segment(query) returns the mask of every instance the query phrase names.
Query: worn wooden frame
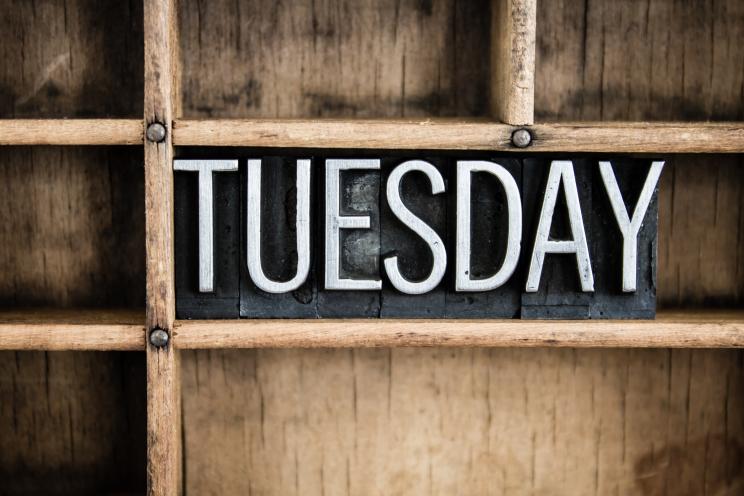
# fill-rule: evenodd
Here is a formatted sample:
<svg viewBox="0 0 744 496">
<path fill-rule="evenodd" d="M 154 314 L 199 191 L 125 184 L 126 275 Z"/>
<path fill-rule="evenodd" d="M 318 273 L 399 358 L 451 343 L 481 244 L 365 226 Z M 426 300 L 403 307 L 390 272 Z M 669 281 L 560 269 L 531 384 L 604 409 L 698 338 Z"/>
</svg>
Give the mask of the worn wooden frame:
<svg viewBox="0 0 744 496">
<path fill-rule="evenodd" d="M 493 23 L 499 38 L 492 41 L 492 120 L 463 119 L 414 121 L 378 120 L 179 120 L 177 0 L 144 0 L 145 100 L 144 119 L 0 120 L 0 145 L 116 145 L 145 146 L 147 295 L 146 313 L 97 311 L 0 312 L 0 349 L 31 350 L 146 350 L 147 356 L 148 449 L 148 495 L 175 495 L 181 491 L 180 442 L 180 384 L 177 349 L 260 347 L 490 346 L 648 347 L 712 348 L 717 347 L 744 347 L 744 312 L 660 312 L 656 321 L 595 321 L 585 322 L 402 320 L 328 320 L 176 321 L 173 261 L 173 149 L 174 145 L 341 148 L 370 147 L 405 149 L 480 149 L 507 152 L 520 151 L 511 144 L 511 134 L 521 126 L 527 126 L 534 140 L 530 152 L 737 153 L 744 153 L 744 123 L 649 123 L 637 122 L 533 123 L 536 0 L 493 0 Z M 147 125 L 160 122 L 166 129 L 165 139 L 155 144 L 144 137 Z M 163 329 L 171 338 L 165 347 L 155 347 L 147 338 L 154 329 Z"/>
</svg>

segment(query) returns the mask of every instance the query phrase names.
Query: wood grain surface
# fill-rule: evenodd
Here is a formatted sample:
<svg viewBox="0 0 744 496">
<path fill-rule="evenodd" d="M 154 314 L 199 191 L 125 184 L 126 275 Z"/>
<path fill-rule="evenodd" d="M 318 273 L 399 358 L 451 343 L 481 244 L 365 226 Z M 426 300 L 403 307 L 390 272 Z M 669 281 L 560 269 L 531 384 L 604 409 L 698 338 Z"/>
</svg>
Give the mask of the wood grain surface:
<svg viewBox="0 0 744 496">
<path fill-rule="evenodd" d="M 580 2 L 572 0 L 540 0 L 538 4 L 537 18 L 538 30 L 536 55 L 535 110 L 537 120 L 627 120 L 744 121 L 743 87 L 744 74 L 740 69 L 744 60 L 744 3 L 738 0 L 704 0 L 692 2 L 639 0 L 635 1 L 591 0 Z"/>
<path fill-rule="evenodd" d="M 44 494 L 48 495 L 87 494 L 143 494 L 145 487 L 145 371 L 144 354 L 127 352 L 82 352 L 0 351 L 0 493 L 10 495 Z"/>
<path fill-rule="evenodd" d="M 491 4 L 491 93 L 490 103 L 492 116 L 507 124 L 518 125 L 532 124 L 534 120 L 535 42 L 536 44 L 536 22 L 537 0 L 493 0 Z"/>
<path fill-rule="evenodd" d="M 416 120 L 390 119 L 258 119 L 244 120 L 184 119 L 174 122 L 174 139 L 177 145 L 196 146 L 287 147 L 296 148 L 372 148 L 428 150 L 485 150 L 522 153 L 531 152 L 678 153 L 738 153 L 744 150 L 744 123 L 622 122 L 580 122 L 538 123 L 530 127 L 533 138 L 532 145 L 526 150 L 514 147 L 511 142 L 511 133 L 518 128 L 482 119 L 434 119 Z"/>
<path fill-rule="evenodd" d="M 6 119 L 0 121 L 0 145 L 141 145 L 143 140 L 143 128 L 142 121 L 138 119 Z"/>
<path fill-rule="evenodd" d="M 734 495 L 743 491 L 744 417 L 742 351 L 734 350 L 420 349 L 275 350 L 219 350 L 183 351 L 185 488 L 193 493 L 314 494 L 546 494 Z M 555 134 L 551 141 L 573 147 L 603 146 L 602 152 L 651 150 L 669 160 L 661 185 L 658 298 L 662 306 L 741 306 L 741 204 L 742 170 L 737 156 L 668 156 L 667 144 L 694 140 L 702 128 L 643 127 L 618 140 L 623 123 L 605 123 L 596 134 L 564 122 L 614 119 L 651 120 L 742 120 L 740 7 L 735 0 L 690 2 L 538 1 L 537 33 L 536 116 L 568 134 L 564 142 Z M 206 55 L 187 57 L 186 105 L 188 118 L 235 118 L 402 117 L 378 100 L 360 107 L 312 108 L 298 96 L 306 86 L 261 85 L 261 98 L 245 98 L 234 79 L 249 82 L 245 72 L 234 75 L 234 67 L 277 67 L 266 71 L 277 82 L 307 64 L 313 38 L 299 48 L 304 19 L 312 18 L 312 10 L 284 4 L 272 12 L 293 12 L 295 35 L 286 28 L 266 33 L 260 41 L 282 39 L 286 51 L 268 43 L 252 50 L 237 19 L 248 14 L 250 2 L 233 2 L 219 8 L 189 9 L 187 25 L 193 30 L 201 19 L 201 46 L 228 52 L 214 64 Z M 308 86 L 319 78 L 345 103 L 354 95 L 375 94 L 375 78 L 358 79 L 355 85 L 333 86 L 328 81 L 336 66 L 324 75 L 306 68 Z M 346 46 L 345 30 L 323 18 L 323 47 Z M 265 128 L 255 127 L 269 133 L 253 142 L 282 141 L 288 128 Z M 213 78 L 196 93 L 198 74 L 197 61 L 209 66 Z M 724 151 L 729 142 L 711 136 L 699 140 L 708 151 Z M 431 104 L 408 117 L 441 117 L 441 109 Z M 476 86 L 466 92 L 484 102 L 489 90 Z M 223 98 L 237 93 L 250 107 L 227 103 Z M 552 128 L 536 126 L 535 151 L 543 142 L 539 137 Z M 507 135 L 488 135 L 489 142 L 506 143 Z M 327 130 L 321 123 L 312 139 L 318 142 Z M 446 114 L 470 117 L 484 114 L 473 111 Z M 733 123 L 727 132 L 738 134 L 742 126 Z M 417 21 L 407 21 L 408 28 L 418 33 Z M 199 47 L 193 38 L 182 46 Z M 221 35 L 207 33 L 221 27 Z"/>
<path fill-rule="evenodd" d="M 181 43 L 183 65 L 182 82 L 184 116 L 192 118 L 313 117 L 374 117 L 483 116 L 488 114 L 490 75 L 489 0 L 456 1 L 452 0 L 298 0 L 290 2 L 277 2 L 270 0 L 183 0 L 180 11 Z"/>
<path fill-rule="evenodd" d="M 744 454 L 744 374 L 740 351 L 722 350 L 431 349 L 210 350 L 183 352 L 184 432 L 187 491 L 214 494 L 581 494 L 739 494 L 744 483 L 741 466 Z"/>
<path fill-rule="evenodd" d="M 183 351 L 183 457 L 177 446 L 180 413 L 176 353 L 148 353 L 150 392 L 146 396 L 144 356 L 132 353 L 0 352 L 0 493 L 143 493 L 146 484 L 144 398 L 150 401 L 150 494 L 176 494 L 180 459 L 185 462 L 184 489 L 193 494 L 703 494 L 732 495 L 744 492 L 744 361 L 740 350 L 635 350 L 409 348 L 383 349 Z M 180 9 L 185 114 L 190 118 L 309 119 L 299 138 L 279 124 L 254 123 L 234 136 L 220 124 L 200 128 L 219 136 L 191 137 L 192 144 L 235 144 L 251 135 L 250 147 L 270 143 L 359 143 L 361 131 L 383 143 L 403 143 L 388 131 L 329 123 L 312 130 L 317 118 L 375 118 L 486 117 L 491 99 L 491 15 L 487 1 L 346 1 L 183 0 Z M 578 121 L 744 121 L 742 57 L 743 6 L 736 0 L 675 1 L 538 0 L 535 107 L 538 124 L 534 151 L 577 151 L 670 153 L 669 142 L 683 152 L 741 153 L 741 124 L 677 125 L 569 124 Z M 124 153 L 113 149 L 9 148 L 2 150 L 0 253 L 2 300 L 9 307 L 141 307 L 144 295 L 142 180 L 133 180 L 134 166 L 109 167 Z M 172 9 L 161 17 L 163 2 L 145 0 L 146 17 L 139 2 L 45 1 L 0 0 L 0 118 L 102 117 L 164 119 L 179 115 L 177 89 L 153 77 L 143 85 L 143 22 L 174 26 Z M 659 300 L 663 307 L 742 307 L 742 169 L 739 156 L 670 156 L 660 193 Z M 421 132 L 420 143 L 507 145 L 509 128 L 490 123 L 488 130 Z M 169 94 L 170 107 L 142 106 L 144 85 L 153 100 Z M 688 313 L 688 323 L 716 333 L 735 320 L 697 324 Z M 169 324 L 167 288 L 157 310 L 148 313 Z M 168 205 L 153 217 L 167 230 Z M 166 165 L 169 144 L 156 161 Z M 164 205 L 148 194 L 153 209 Z"/>
<path fill-rule="evenodd" d="M 10 346 L 23 349 L 31 339 L 38 348 L 106 346 L 103 342 L 121 329 L 111 347 L 134 346 L 135 329 L 127 317 L 123 327 L 98 328 L 103 308 L 136 308 L 141 328 L 145 293 L 143 172 L 141 150 L 116 147 L 3 147 L 0 154 L 0 306 L 10 308 L 27 324 L 6 326 L 15 319 L 2 310 L 2 342 L 8 346 L 8 329 L 19 340 Z M 5 351 L 0 352 L 0 494 L 80 494 L 143 493 L 145 489 L 145 356 L 133 353 Z M 103 127 L 92 128 L 84 121 L 36 122 L 30 130 L 26 121 L 1 121 L 0 142 L 61 144 L 141 141 L 143 87 L 142 2 L 99 2 L 92 0 L 42 1 L 0 0 L 0 119 L 101 118 L 137 118 L 133 121 L 95 121 Z M 144 344 L 142 331 L 136 329 L 140 343 Z"/>
<path fill-rule="evenodd" d="M 0 152 L 0 248 L 0 307 L 63 307 L 134 308 L 143 307 L 145 274 L 144 257 L 144 194 L 141 150 L 135 148 L 63 147 L 1 147 Z"/>
<path fill-rule="evenodd" d="M 4 41 L 0 45 L 0 118 L 121 117 L 139 118 L 142 112 L 143 84 L 143 19 L 142 2 L 124 2 L 89 0 L 60 0 L 48 1 L 0 0 L 0 32 Z"/>
<path fill-rule="evenodd" d="M 24 309 L 0 310 L 0 349 L 15 350 L 145 350 L 144 320 L 144 313 L 136 310 L 90 310 L 45 308 L 26 308 Z"/>
<path fill-rule="evenodd" d="M 165 138 L 159 142 L 145 141 L 145 184 L 147 289 L 146 312 L 146 335 L 157 329 L 172 333 L 175 314 L 173 231 L 173 182 L 172 161 L 174 156 L 171 123 L 179 112 L 179 61 L 177 27 L 177 0 L 145 0 L 144 5 L 144 67 L 145 83 L 144 116 L 145 126 L 160 124 L 166 128 Z M 147 382 L 147 494 L 151 496 L 174 496 L 181 493 L 180 410 L 180 377 L 177 354 L 171 341 L 165 346 L 157 348 L 148 341 L 146 349 Z"/>
<path fill-rule="evenodd" d="M 176 326 L 176 337 L 180 349 L 223 348 L 319 348 L 429 346 L 450 347 L 580 347 L 724 348 L 744 347 L 744 312 L 683 312 L 679 313 L 661 313 L 655 321 L 622 320 L 556 321 L 526 320 L 369 319 L 273 320 L 233 320 L 179 321 Z"/>
</svg>

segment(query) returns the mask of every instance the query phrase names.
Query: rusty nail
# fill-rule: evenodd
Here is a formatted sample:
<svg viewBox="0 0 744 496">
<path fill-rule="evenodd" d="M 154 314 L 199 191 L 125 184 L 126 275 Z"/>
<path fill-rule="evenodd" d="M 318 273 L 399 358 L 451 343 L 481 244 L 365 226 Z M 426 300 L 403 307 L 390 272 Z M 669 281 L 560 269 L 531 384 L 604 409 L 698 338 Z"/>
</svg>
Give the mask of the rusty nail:
<svg viewBox="0 0 744 496">
<path fill-rule="evenodd" d="M 147 126 L 146 135 L 147 139 L 151 142 L 158 143 L 164 140 L 166 135 L 166 130 L 163 124 L 158 122 L 154 122 Z"/>
<path fill-rule="evenodd" d="M 149 340 L 152 345 L 158 348 L 164 347 L 168 344 L 169 340 L 169 334 L 165 330 L 158 328 L 154 328 L 151 332 L 149 336 Z"/>
<path fill-rule="evenodd" d="M 529 130 L 525 128 L 521 128 L 514 131 L 511 136 L 511 141 L 513 145 L 518 148 L 524 148 L 529 147 L 532 141 L 532 136 Z"/>
</svg>

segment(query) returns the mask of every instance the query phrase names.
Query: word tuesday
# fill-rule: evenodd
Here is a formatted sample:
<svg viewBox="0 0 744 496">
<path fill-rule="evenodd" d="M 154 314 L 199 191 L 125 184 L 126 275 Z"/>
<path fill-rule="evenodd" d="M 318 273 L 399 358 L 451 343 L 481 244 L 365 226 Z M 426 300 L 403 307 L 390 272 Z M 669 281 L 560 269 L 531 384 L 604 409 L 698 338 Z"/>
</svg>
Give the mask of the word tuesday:
<svg viewBox="0 0 744 496">
<path fill-rule="evenodd" d="M 455 292 L 477 292 L 493 290 L 505 284 L 515 272 L 522 248 L 522 204 L 519 187 L 510 173 L 498 162 L 478 160 L 459 160 L 456 164 Z M 569 160 L 554 160 L 550 165 L 525 287 L 527 293 L 537 293 L 546 254 L 574 254 L 582 292 L 594 292 L 594 280 L 573 165 Z M 293 277 L 282 282 L 268 278 L 261 263 L 261 159 L 248 159 L 247 165 L 246 261 L 250 276 L 257 287 L 268 293 L 286 293 L 298 289 L 307 279 L 311 264 L 310 208 L 311 204 L 311 159 L 298 159 L 296 170 L 296 233 L 297 267 Z M 385 186 L 385 194 L 391 210 L 400 221 L 427 244 L 433 259 L 430 274 L 422 280 L 408 280 L 401 272 L 396 255 L 384 259 L 384 269 L 392 285 L 400 292 L 414 295 L 430 292 L 442 281 L 447 267 L 447 255 L 444 242 L 436 232 L 405 205 L 400 193 L 401 182 L 405 175 L 415 171 L 427 176 L 432 196 L 445 193 L 445 181 L 435 166 L 424 160 L 407 160 L 393 169 Z M 365 215 L 342 215 L 340 200 L 341 175 L 348 171 L 380 170 L 380 159 L 327 159 L 325 163 L 325 256 L 324 287 L 328 290 L 381 290 L 381 279 L 354 279 L 341 277 L 340 233 L 343 229 L 370 229 L 370 217 Z M 470 277 L 471 241 L 471 178 L 474 173 L 486 173 L 495 177 L 504 191 L 508 213 L 505 257 L 499 269 L 486 278 L 474 279 Z M 610 161 L 599 161 L 598 167 L 622 240 L 622 292 L 636 292 L 637 238 L 664 164 L 663 160 L 653 162 L 647 173 L 642 190 L 631 215 L 627 209 Z M 174 170 L 198 172 L 199 244 L 199 292 L 212 293 L 214 286 L 213 172 L 238 172 L 238 160 L 174 160 Z M 557 200 L 561 189 L 565 198 L 571 240 L 553 240 L 550 235 Z"/>
</svg>

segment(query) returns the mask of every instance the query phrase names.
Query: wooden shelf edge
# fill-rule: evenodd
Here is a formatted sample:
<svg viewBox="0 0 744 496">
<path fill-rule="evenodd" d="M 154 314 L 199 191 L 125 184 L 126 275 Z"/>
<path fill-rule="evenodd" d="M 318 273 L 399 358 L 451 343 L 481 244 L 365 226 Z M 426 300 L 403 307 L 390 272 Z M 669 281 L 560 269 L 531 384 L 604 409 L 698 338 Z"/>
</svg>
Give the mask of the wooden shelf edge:
<svg viewBox="0 0 744 496">
<path fill-rule="evenodd" d="M 0 145 L 139 145 L 143 144 L 143 121 L 139 119 L 0 119 Z"/>
<path fill-rule="evenodd" d="M 527 148 L 516 148 L 511 143 L 511 133 L 519 127 L 481 119 L 371 120 L 341 120 L 259 119 L 247 120 L 182 119 L 174 121 L 173 136 L 175 146 L 223 146 L 307 148 L 367 148 L 441 150 L 481 150 L 524 153 L 545 152 L 664 153 L 744 153 L 744 123 L 730 122 L 708 122 L 692 123 L 670 122 L 587 122 L 539 123 L 528 127 L 533 135 L 532 145 Z"/>
<path fill-rule="evenodd" d="M 144 316 L 142 311 L 95 309 L 90 310 L 72 309 L 21 309 L 0 311 L 0 350 L 39 350 L 54 351 L 73 350 L 96 351 L 143 351 L 145 347 L 145 337 Z"/>
<path fill-rule="evenodd" d="M 698 313 L 684 312 L 680 313 L 660 313 L 656 320 L 600 321 L 460 320 L 343 319 L 309 320 L 254 320 L 176 321 L 174 339 L 175 346 L 180 349 L 237 348 L 316 348 L 437 346 L 442 347 L 580 347 L 621 348 L 628 347 L 651 348 L 744 348 L 744 313 Z"/>
</svg>

